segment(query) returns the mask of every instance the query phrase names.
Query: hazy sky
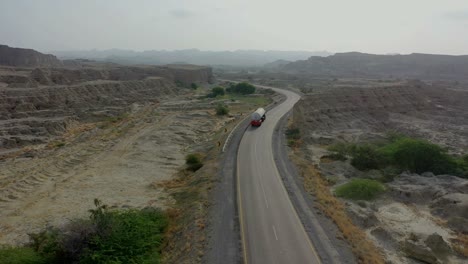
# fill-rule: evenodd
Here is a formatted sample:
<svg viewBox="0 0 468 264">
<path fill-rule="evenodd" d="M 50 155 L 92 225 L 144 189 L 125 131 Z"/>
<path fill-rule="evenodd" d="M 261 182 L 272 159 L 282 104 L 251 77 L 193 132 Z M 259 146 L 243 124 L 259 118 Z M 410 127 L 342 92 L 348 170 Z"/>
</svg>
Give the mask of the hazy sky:
<svg viewBox="0 0 468 264">
<path fill-rule="evenodd" d="M 468 0 L 279 0 L 96 0 L 0 0 L 0 43 L 12 46 L 33 48 L 42 51 L 81 49 L 105 49 L 114 48 L 140 50 L 197 48 L 204 50 L 260 49 L 267 50 L 325 50 L 333 52 L 358 51 L 373 53 L 409 53 L 413 52 L 455 54 L 468 54 Z"/>
</svg>

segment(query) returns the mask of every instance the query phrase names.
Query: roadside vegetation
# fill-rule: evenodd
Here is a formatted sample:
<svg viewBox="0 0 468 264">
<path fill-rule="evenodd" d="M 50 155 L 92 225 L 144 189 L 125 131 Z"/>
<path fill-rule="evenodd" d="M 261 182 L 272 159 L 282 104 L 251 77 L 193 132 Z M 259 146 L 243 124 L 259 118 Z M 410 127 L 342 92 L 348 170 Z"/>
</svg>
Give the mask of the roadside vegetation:
<svg viewBox="0 0 468 264">
<path fill-rule="evenodd" d="M 234 84 L 230 84 L 230 85 L 226 90 L 227 93 L 232 94 L 240 94 L 244 95 L 251 94 L 255 93 L 256 89 L 254 85 L 245 82 L 241 82 L 241 83 Z"/>
<path fill-rule="evenodd" d="M 359 263 L 371 264 L 383 264 L 385 261 L 380 251 L 367 237 L 366 233 L 353 223 L 353 222 L 348 216 L 344 205 L 330 190 L 330 183 L 321 175 L 320 171 L 316 166 L 311 164 L 308 160 L 301 156 L 300 150 L 294 149 L 292 159 L 299 169 L 304 182 L 304 186 L 306 191 L 313 194 L 315 198 L 317 208 L 335 223 L 344 239 L 348 242 Z M 350 188 L 354 189 L 355 187 Z"/>
<path fill-rule="evenodd" d="M 224 96 L 225 94 L 226 93 L 224 88 L 220 86 L 215 86 L 217 87 L 212 88 L 210 93 L 209 93 L 205 96 L 208 98 L 215 98 L 219 96 Z"/>
<path fill-rule="evenodd" d="M 383 184 L 375 180 L 365 179 L 354 179 L 349 182 L 342 185 L 336 188 L 335 193 L 338 197 L 355 200 L 370 200 L 374 199 L 386 190 Z"/>
<path fill-rule="evenodd" d="M 75 219 L 62 228 L 48 228 L 36 234 L 30 234 L 31 242 L 24 247 L 16 248 L 0 248 L 0 263 L 31 263 L 35 264 L 52 263 L 160 263 L 161 258 L 160 254 L 164 241 L 164 236 L 168 221 L 166 214 L 158 209 L 148 208 L 140 210 L 110 210 L 97 199 L 94 200 L 96 208 L 91 210 L 89 219 Z"/>
<path fill-rule="evenodd" d="M 200 154 L 188 154 L 186 157 L 186 161 L 187 169 L 194 172 L 203 167 L 203 161 L 202 163 Z"/>
<path fill-rule="evenodd" d="M 384 143 L 379 142 L 364 144 L 354 144 L 340 143 L 330 146 L 329 150 L 335 152 L 329 158 L 340 160 L 350 159 L 351 165 L 360 170 L 381 170 L 385 171 L 392 170 L 396 173 L 400 173 L 403 171 L 409 171 L 415 173 L 431 172 L 435 174 L 450 174 L 462 177 L 468 178 L 468 155 L 461 157 L 455 157 L 448 154 L 447 150 L 437 145 L 421 139 L 417 139 L 399 135 L 389 135 L 389 141 Z"/>
<path fill-rule="evenodd" d="M 275 93 L 270 89 L 263 89 L 258 92 L 261 93 L 268 95 L 269 96 L 261 96 L 253 95 L 256 91 L 255 86 L 245 82 L 241 83 L 236 84 L 232 83 L 226 88 L 220 86 L 216 86 L 212 88 L 210 92 L 206 96 L 206 98 L 215 98 L 218 100 L 224 100 L 234 102 L 238 101 L 247 104 L 255 106 L 255 107 L 268 105 L 271 101 L 270 96 Z M 229 107 L 225 103 L 217 104 L 215 109 L 217 115 L 227 115 L 229 112 Z"/>
<path fill-rule="evenodd" d="M 323 177 L 316 165 L 311 164 L 301 151 L 300 148 L 294 147 L 291 158 L 294 163 L 299 169 L 300 175 L 303 180 L 305 190 L 314 195 L 316 203 L 315 206 L 334 222 L 340 231 L 343 239 L 347 241 L 351 248 L 359 263 L 371 264 L 383 264 L 385 261 L 380 250 L 368 239 L 366 233 L 353 223 L 353 222 L 348 216 L 344 205 L 330 190 L 331 185 L 329 181 Z M 379 182 L 376 186 L 375 181 L 357 181 L 350 185 L 345 185 L 338 191 L 339 195 L 361 199 L 375 197 L 385 190 Z M 290 140 L 296 144 L 301 140 L 301 134 L 299 129 L 290 124 L 289 125 L 286 132 L 286 137 L 288 141 L 288 145 L 290 145 Z M 343 158 L 347 153 L 347 145 L 336 145 L 335 149 L 344 151 Z M 363 190 L 367 193 L 363 195 L 356 193 Z"/>
<path fill-rule="evenodd" d="M 287 129 L 285 134 L 286 134 L 287 143 L 289 147 L 295 147 L 299 145 L 300 145 L 300 139 L 301 137 L 299 128 L 292 128 L 292 127 Z"/>
<path fill-rule="evenodd" d="M 227 115 L 229 113 L 229 109 L 226 105 L 222 104 L 218 104 L 215 109 L 216 111 L 216 115 L 223 116 L 223 115 Z"/>
</svg>

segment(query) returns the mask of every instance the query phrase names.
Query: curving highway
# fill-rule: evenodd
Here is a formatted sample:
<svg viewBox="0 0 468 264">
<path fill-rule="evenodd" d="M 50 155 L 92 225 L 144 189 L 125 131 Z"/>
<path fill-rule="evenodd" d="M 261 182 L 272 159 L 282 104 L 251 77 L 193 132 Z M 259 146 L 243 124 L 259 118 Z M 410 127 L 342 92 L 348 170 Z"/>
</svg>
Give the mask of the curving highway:
<svg viewBox="0 0 468 264">
<path fill-rule="evenodd" d="M 237 161 L 238 201 L 244 262 L 249 264 L 260 263 L 292 263 L 296 264 L 309 263 L 321 263 L 319 258 L 291 202 L 278 172 L 273 156 L 272 142 L 274 130 L 281 117 L 287 113 L 301 97 L 295 93 L 284 90 L 268 87 L 279 93 L 285 94 L 287 98 L 284 102 L 267 112 L 266 121 L 258 128 L 249 127 L 240 142 Z"/>
</svg>

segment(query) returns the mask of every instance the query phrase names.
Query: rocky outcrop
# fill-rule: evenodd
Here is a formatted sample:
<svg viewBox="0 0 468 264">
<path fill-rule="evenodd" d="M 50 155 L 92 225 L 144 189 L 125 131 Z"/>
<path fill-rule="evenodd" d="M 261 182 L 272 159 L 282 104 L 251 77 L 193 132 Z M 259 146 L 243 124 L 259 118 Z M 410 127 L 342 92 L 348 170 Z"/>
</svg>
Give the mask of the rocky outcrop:
<svg viewBox="0 0 468 264">
<path fill-rule="evenodd" d="M 443 207 L 446 205 L 457 205 L 458 203 L 451 200 L 460 195 L 468 192 L 468 180 L 449 175 L 441 175 L 429 177 L 421 176 L 423 175 L 403 173 L 392 182 L 388 184 L 389 193 L 395 200 L 406 203 L 425 204 L 430 202 L 437 207 Z"/>
<path fill-rule="evenodd" d="M 391 87 L 359 88 L 352 87 L 331 89 L 318 91 L 313 94 L 303 96 L 299 102 L 295 105 L 293 117 L 295 123 L 306 131 L 313 131 L 304 136 L 307 142 L 321 143 L 315 140 L 318 134 L 321 138 L 326 136 L 347 141 L 365 141 L 372 140 L 377 135 L 392 131 L 398 131 L 408 135 L 424 138 L 448 147 L 455 153 L 461 153 L 468 148 L 468 103 L 468 92 L 451 90 L 425 84 L 421 82 L 410 82 L 405 84 Z"/>
<path fill-rule="evenodd" d="M 212 81 L 212 69 L 208 67 L 198 66 L 186 66 L 171 65 L 169 66 L 142 66 L 136 67 L 117 66 L 104 68 L 94 67 L 72 68 L 38 68 L 32 71 L 30 77 L 32 80 L 42 85 L 69 85 L 79 83 L 86 81 L 104 80 L 121 81 L 139 80 L 151 77 L 163 77 L 168 80 L 188 86 L 192 83 L 208 83 Z"/>
<path fill-rule="evenodd" d="M 86 121 L 101 120 L 105 117 L 115 116 L 127 111 L 133 103 L 157 103 L 166 96 L 175 95 L 181 91 L 171 82 L 163 78 L 154 78 L 137 81 L 99 81 L 69 86 L 58 86 L 34 88 L 12 88 L 0 89 L 0 149 L 16 148 L 31 144 L 44 143 L 48 141 L 53 137 L 61 134 L 72 120 L 79 120 Z"/>
<path fill-rule="evenodd" d="M 106 117 L 118 115 L 126 111 L 133 104 L 157 103 L 166 96 L 172 96 L 188 90 L 181 87 L 188 87 L 193 83 L 209 83 L 212 78 L 212 68 L 192 65 L 147 66 L 125 66 L 113 64 L 98 63 L 84 60 L 79 60 L 72 62 L 67 62 L 67 67 L 28 68 L 8 67 L 0 67 L 0 149 L 15 148 L 30 144 L 45 143 L 52 137 L 58 135 L 67 129 L 69 122 L 76 119 L 87 121 L 101 120 Z"/>
<path fill-rule="evenodd" d="M 403 243 L 402 247 L 403 251 L 407 254 L 408 257 L 415 259 L 424 263 L 435 264 L 440 264 L 443 262 L 440 262 L 430 248 L 423 244 L 415 241 L 409 240 L 408 240 Z"/>
<path fill-rule="evenodd" d="M 442 263 L 448 263 L 447 257 L 452 253 L 453 253 L 451 248 L 445 240 L 438 233 L 433 233 L 424 239 L 414 234 L 411 234 L 411 237 L 402 242 L 402 250 L 406 253 L 408 257 L 427 263 L 435 264 Z"/>
<path fill-rule="evenodd" d="M 12 66 L 19 67 L 57 67 L 62 65 L 62 62 L 53 55 L 47 54 L 43 54 L 34 50 L 30 49 L 14 48 L 4 45 L 0 45 L 0 65 Z"/>
</svg>

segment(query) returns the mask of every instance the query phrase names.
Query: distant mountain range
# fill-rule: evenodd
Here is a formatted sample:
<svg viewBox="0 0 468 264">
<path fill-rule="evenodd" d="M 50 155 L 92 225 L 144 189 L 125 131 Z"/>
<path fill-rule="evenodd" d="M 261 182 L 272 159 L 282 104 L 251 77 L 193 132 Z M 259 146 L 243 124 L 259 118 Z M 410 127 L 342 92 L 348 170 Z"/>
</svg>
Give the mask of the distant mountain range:
<svg viewBox="0 0 468 264">
<path fill-rule="evenodd" d="M 415 53 L 407 55 L 378 55 L 354 52 L 347 53 L 338 53 L 334 55 L 326 57 L 313 56 L 306 60 L 301 60 L 282 65 L 276 68 L 276 70 L 289 73 L 322 76 L 357 77 L 395 78 L 416 79 L 463 80 L 468 80 L 468 55 L 457 56 L 424 54 Z"/>
<path fill-rule="evenodd" d="M 52 53 L 62 59 L 88 59 L 101 61 L 105 61 L 123 64 L 152 64 L 157 65 L 177 63 L 182 63 L 204 65 L 252 66 L 261 66 L 279 60 L 293 61 L 306 59 L 312 56 L 328 56 L 333 54 L 325 51 L 312 52 L 306 51 L 274 51 L 252 50 L 220 51 L 202 51 L 197 49 L 179 50 L 170 51 L 162 50 L 159 51 L 155 50 L 138 52 L 130 50 L 111 49 L 107 50 L 93 50 L 71 51 L 52 51 Z"/>
<path fill-rule="evenodd" d="M 48 54 L 43 54 L 34 50 L 30 49 L 16 48 L 5 45 L 0 45 L 0 65 L 20 67 L 48 67 L 61 66 L 62 62 L 52 55 Z"/>
</svg>

